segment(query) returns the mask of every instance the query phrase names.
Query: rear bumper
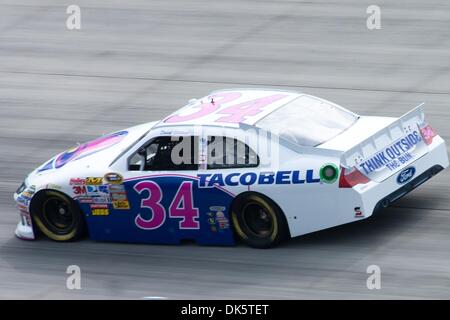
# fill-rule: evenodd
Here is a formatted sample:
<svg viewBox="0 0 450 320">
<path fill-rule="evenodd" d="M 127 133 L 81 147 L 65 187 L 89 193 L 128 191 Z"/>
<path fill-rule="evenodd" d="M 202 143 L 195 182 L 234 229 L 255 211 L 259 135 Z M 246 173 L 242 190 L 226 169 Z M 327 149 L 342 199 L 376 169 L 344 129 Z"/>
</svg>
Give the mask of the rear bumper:
<svg viewBox="0 0 450 320">
<path fill-rule="evenodd" d="M 372 181 L 367 184 L 355 186 L 353 190 L 357 192 L 357 196 L 361 204 L 361 209 L 363 212 L 363 217 L 367 217 L 380 208 L 388 206 L 416 188 L 444 169 L 448 167 L 449 163 L 445 142 L 441 137 L 436 136 L 432 144 L 428 146 L 428 153 L 410 163 L 407 167 L 415 167 L 415 175 L 411 180 L 404 184 L 397 183 L 397 178 L 401 171 L 394 174 L 382 182 L 376 182 Z"/>
<path fill-rule="evenodd" d="M 441 165 L 435 165 L 427 170 L 411 181 L 382 199 L 377 203 L 374 209 L 374 213 L 378 211 L 379 209 L 387 207 L 413 190 L 425 182 L 444 169 Z"/>
</svg>

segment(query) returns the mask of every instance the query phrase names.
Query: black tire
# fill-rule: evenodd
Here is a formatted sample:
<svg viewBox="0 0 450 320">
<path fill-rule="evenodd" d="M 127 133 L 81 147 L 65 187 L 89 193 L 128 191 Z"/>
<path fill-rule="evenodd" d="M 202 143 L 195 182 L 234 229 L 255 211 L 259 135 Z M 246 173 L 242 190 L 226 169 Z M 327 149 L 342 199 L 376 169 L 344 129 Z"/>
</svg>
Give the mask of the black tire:
<svg viewBox="0 0 450 320">
<path fill-rule="evenodd" d="M 37 197 L 32 204 L 32 216 L 35 226 L 46 236 L 52 240 L 60 242 L 67 242 L 79 239 L 84 233 L 85 229 L 85 225 L 81 210 L 75 202 L 65 194 L 51 190 L 45 190 L 36 195 Z"/>
<path fill-rule="evenodd" d="M 270 248 L 279 244 L 290 237 L 289 230 L 284 214 L 278 206 L 270 199 L 262 195 L 254 193 L 249 193 L 237 198 L 233 204 L 231 212 L 231 217 L 234 230 L 237 236 L 248 245 L 255 248 Z"/>
</svg>

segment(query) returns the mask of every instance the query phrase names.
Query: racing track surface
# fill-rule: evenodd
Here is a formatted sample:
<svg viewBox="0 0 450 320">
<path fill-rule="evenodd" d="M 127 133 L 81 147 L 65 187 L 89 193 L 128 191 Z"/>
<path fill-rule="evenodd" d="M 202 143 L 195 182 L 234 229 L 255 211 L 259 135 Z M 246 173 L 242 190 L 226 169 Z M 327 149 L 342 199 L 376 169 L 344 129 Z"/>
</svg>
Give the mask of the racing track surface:
<svg viewBox="0 0 450 320">
<path fill-rule="evenodd" d="M 67 2 L 55 0 L 0 0 L 0 298 L 68 298 L 141 298 L 145 297 L 184 298 L 358 298 L 450 298 L 450 171 L 445 171 L 382 213 L 370 219 L 301 237 L 273 250 L 254 250 L 241 245 L 231 248 L 190 245 L 173 246 L 97 243 L 87 240 L 75 243 L 60 244 L 45 240 L 24 243 L 12 235 L 18 219 L 12 199 L 13 192 L 28 172 L 55 154 L 75 144 L 108 132 L 162 117 L 188 101 L 218 88 L 264 86 L 299 90 L 334 101 L 361 114 L 398 116 L 425 100 L 428 119 L 439 133 L 450 142 L 450 5 L 446 0 L 376 1 L 382 11 L 382 30 L 369 31 L 366 27 L 366 8 L 373 2 L 358 0 L 296 1 L 233 0 L 227 1 L 192 0 L 154 1 L 74 1 L 82 8 L 82 31 L 68 31 L 65 26 Z M 82 271 L 82 290 L 66 290 L 66 266 L 78 264 Z M 380 266 L 382 273 L 382 290 L 368 290 L 366 268 L 373 264 Z"/>
</svg>

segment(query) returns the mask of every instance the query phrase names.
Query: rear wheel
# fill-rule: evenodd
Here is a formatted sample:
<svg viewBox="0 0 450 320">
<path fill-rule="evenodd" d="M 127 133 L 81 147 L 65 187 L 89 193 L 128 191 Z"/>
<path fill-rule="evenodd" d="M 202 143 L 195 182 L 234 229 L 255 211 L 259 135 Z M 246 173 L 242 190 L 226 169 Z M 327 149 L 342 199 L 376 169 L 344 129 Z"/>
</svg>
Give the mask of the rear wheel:
<svg viewBox="0 0 450 320">
<path fill-rule="evenodd" d="M 252 247 L 259 248 L 268 248 L 273 247 L 285 240 L 289 238 L 289 231 L 285 217 L 280 208 L 271 200 L 263 195 L 255 194 L 247 194 L 235 200 L 232 209 L 231 216 L 234 229 L 239 237 L 247 244 Z"/>
<path fill-rule="evenodd" d="M 50 191 L 42 191 L 33 206 L 32 214 L 34 222 L 42 233 L 52 240 L 64 242 L 78 239 L 84 232 L 84 222 L 81 211 L 76 203 L 67 196 L 59 192 L 48 190 Z"/>
</svg>

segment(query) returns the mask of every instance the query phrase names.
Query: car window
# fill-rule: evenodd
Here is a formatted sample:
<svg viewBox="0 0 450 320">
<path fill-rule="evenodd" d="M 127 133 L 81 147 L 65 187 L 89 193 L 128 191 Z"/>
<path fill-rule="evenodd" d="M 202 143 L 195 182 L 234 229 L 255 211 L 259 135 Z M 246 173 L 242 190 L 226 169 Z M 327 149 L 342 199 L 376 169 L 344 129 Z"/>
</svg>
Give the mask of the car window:
<svg viewBox="0 0 450 320">
<path fill-rule="evenodd" d="M 198 150 L 198 137 L 188 136 L 162 136 L 153 139 L 147 144 L 136 152 L 129 160 L 129 170 L 135 171 L 139 170 L 144 171 L 184 170 L 198 170 L 198 164 L 197 158 Z"/>
<path fill-rule="evenodd" d="M 208 139 L 207 162 L 207 169 L 232 168 L 255 167 L 259 165 L 259 159 L 257 154 L 247 145 L 243 142 L 237 139 L 221 136 L 210 136 Z"/>
<path fill-rule="evenodd" d="M 330 102 L 310 96 L 305 95 L 298 98 L 273 112 L 255 124 L 266 131 L 270 131 L 291 142 L 303 146 L 315 146 L 320 145 L 338 135 L 353 125 L 357 121 L 358 116 Z"/>
</svg>

